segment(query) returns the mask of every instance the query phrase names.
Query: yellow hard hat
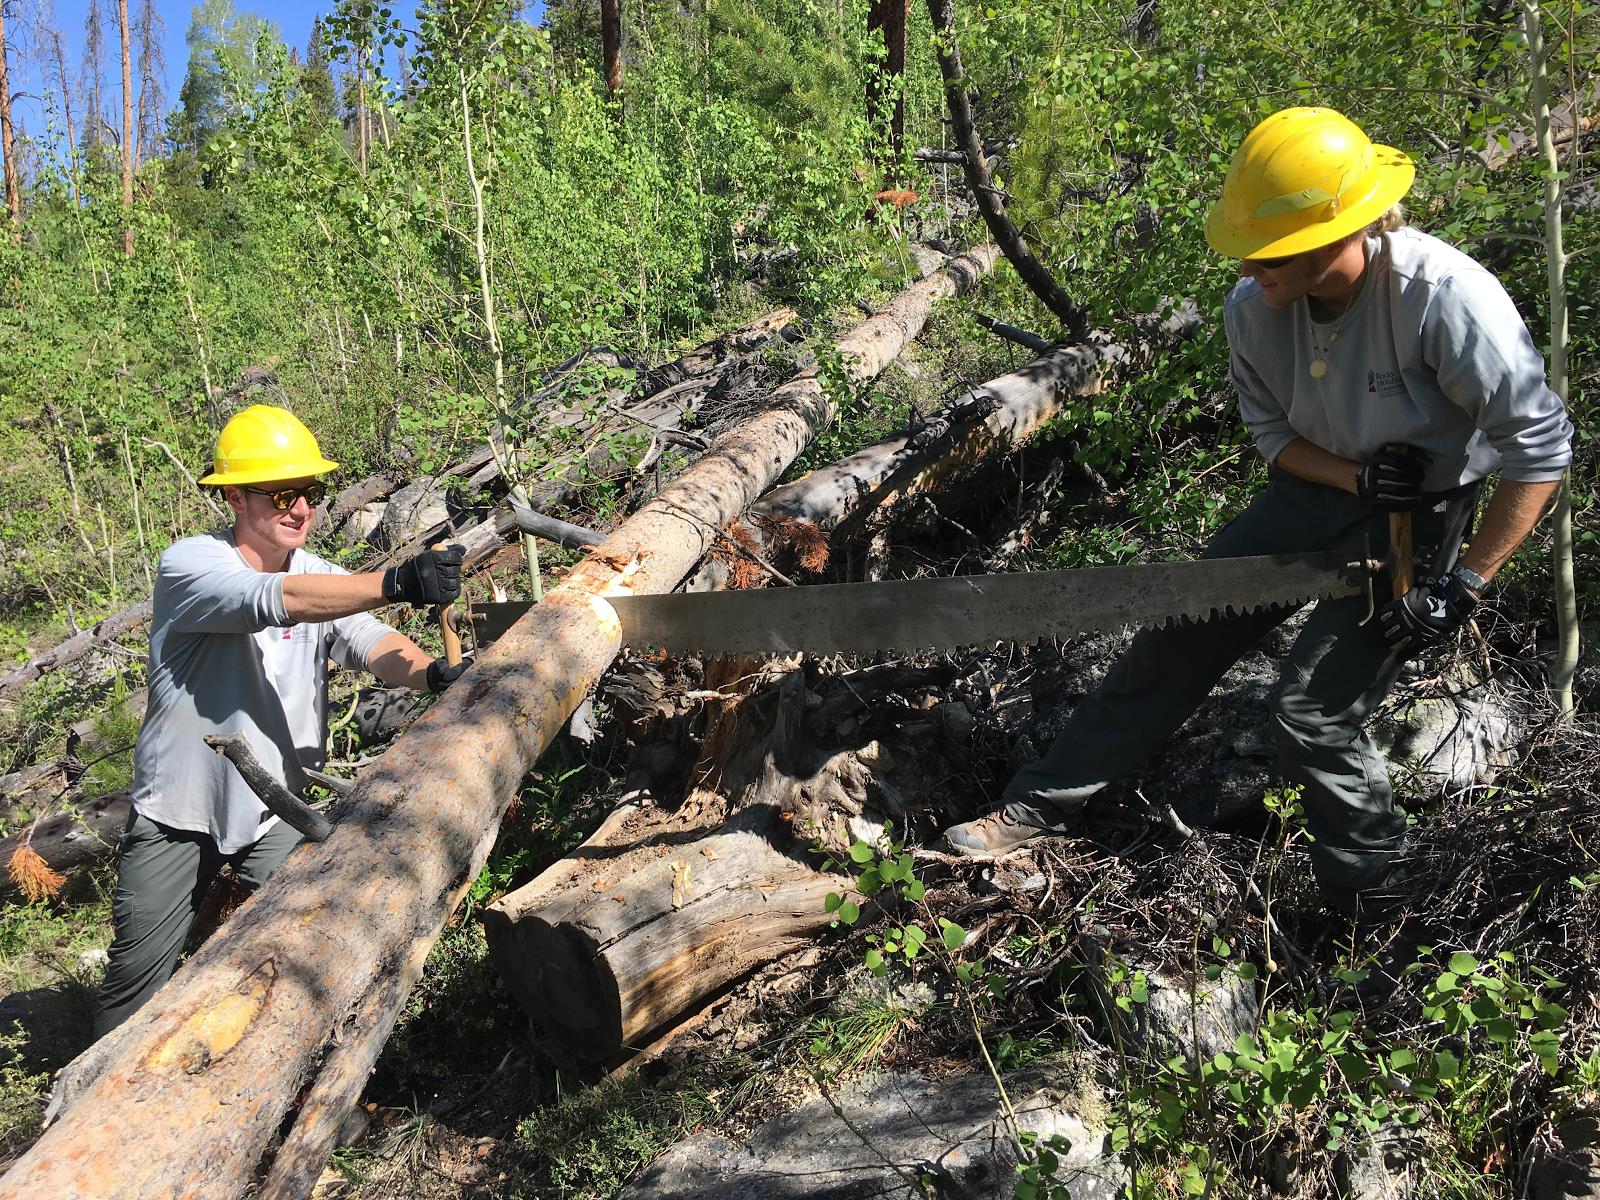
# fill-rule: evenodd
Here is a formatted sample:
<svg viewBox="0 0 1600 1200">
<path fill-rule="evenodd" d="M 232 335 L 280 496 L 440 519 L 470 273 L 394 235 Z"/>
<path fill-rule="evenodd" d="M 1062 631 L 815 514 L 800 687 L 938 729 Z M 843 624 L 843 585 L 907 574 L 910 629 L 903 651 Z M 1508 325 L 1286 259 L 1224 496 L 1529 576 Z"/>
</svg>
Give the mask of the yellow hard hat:
<svg viewBox="0 0 1600 1200">
<path fill-rule="evenodd" d="M 322 475 L 337 468 L 338 464 L 324 458 L 315 438 L 299 419 L 282 407 L 255 404 L 234 415 L 219 434 L 214 453 L 214 471 L 198 480 L 200 484 L 218 486 L 284 481 Z"/>
<path fill-rule="evenodd" d="M 1208 214 L 1205 231 L 1208 244 L 1223 256 L 1237 259 L 1286 257 L 1337 241 L 1377 220 L 1410 190 L 1416 170 L 1409 156 L 1394 148 L 1373 143 L 1361 129 L 1343 115 L 1329 108 L 1296 107 L 1280 111 L 1264 119 L 1248 134 L 1232 160 L 1220 196 Z"/>
</svg>

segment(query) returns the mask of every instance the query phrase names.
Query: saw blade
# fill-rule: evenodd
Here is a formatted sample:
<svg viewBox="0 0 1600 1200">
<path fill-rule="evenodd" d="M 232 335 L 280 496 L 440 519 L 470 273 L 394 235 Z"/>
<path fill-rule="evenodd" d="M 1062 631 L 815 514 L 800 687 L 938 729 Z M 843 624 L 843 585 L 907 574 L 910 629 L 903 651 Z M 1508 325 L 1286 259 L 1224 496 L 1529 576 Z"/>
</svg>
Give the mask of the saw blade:
<svg viewBox="0 0 1600 1200">
<path fill-rule="evenodd" d="M 1363 570 L 1340 554 L 1326 553 L 1192 561 L 1099 568 L 702 593 L 607 597 L 619 614 L 628 644 L 680 653 L 821 653 L 940 650 L 1005 641 L 1023 641 L 1245 613 L 1271 607 L 1296 607 L 1315 598 L 1357 594 L 1364 589 Z"/>
</svg>

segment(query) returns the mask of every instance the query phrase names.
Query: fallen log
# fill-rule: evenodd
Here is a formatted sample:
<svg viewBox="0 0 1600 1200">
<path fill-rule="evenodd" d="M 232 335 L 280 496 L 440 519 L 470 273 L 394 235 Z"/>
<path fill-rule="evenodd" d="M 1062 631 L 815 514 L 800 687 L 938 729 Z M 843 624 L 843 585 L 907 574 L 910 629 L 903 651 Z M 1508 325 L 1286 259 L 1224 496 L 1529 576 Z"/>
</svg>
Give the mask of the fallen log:
<svg viewBox="0 0 1600 1200">
<path fill-rule="evenodd" d="M 389 749 L 340 806 L 328 841 L 298 848 L 279 870 L 140 1012 L 63 1072 L 58 1119 L 0 1181 L 0 1197 L 239 1196 L 265 1175 L 262 1196 L 305 1196 L 331 1149 L 339 1116 L 354 1102 L 432 943 L 486 859 L 504 810 L 524 776 L 620 649 L 620 626 L 604 593 L 669 591 L 692 568 L 722 527 L 771 484 L 836 409 L 815 367 L 776 390 L 770 406 L 739 428 L 619 528 L 502 638 Z M 874 377 L 922 327 L 935 300 L 968 291 L 993 265 L 997 250 L 985 245 L 916 284 L 834 345 L 838 360 L 854 383 Z M 269 1150 L 306 1085 L 310 1097 L 274 1155 Z"/>
<path fill-rule="evenodd" d="M 857 516 L 897 500 L 939 486 L 946 476 L 1019 447 L 1058 412 L 1066 397 L 1096 393 L 1102 388 L 1104 367 L 1117 356 L 1117 346 L 1087 345 L 1060 348 L 1024 367 L 974 388 L 926 420 L 917 430 L 893 436 L 772 491 L 750 507 L 733 530 L 735 539 L 780 562 L 826 541 L 806 533 L 808 529 L 826 535 Z M 720 555 L 703 563 L 684 590 L 717 590 L 729 576 L 729 558 Z"/>
<path fill-rule="evenodd" d="M 874 838 L 886 819 L 905 815 L 905 793 L 931 802 L 938 780 L 954 774 L 934 741 L 945 740 L 938 713 L 911 720 L 897 707 L 898 736 L 915 750 L 898 755 L 863 730 L 860 717 L 897 684 L 948 683 L 953 669 L 873 668 L 808 694 L 804 668 L 789 662 L 765 664 L 737 657 L 714 660 L 707 668 L 706 693 L 713 697 L 698 761 L 689 773 L 687 796 L 673 812 L 641 805 L 628 822 L 611 825 L 542 875 L 492 904 L 483 917 L 490 955 L 520 1006 L 565 1050 L 599 1062 L 624 1058 L 758 968 L 808 944 L 835 919 L 824 903 L 830 892 L 853 897 L 845 875 L 823 872 L 811 845 L 842 859 L 856 837 Z M 825 750 L 820 734 L 834 742 L 846 718 L 857 735 Z"/>
<path fill-rule="evenodd" d="M 152 599 L 147 599 L 103 619 L 87 629 L 82 630 L 0 678 L 0 699 L 51 672 L 75 662 L 111 641 L 140 628 L 149 621 L 152 613 Z"/>
</svg>

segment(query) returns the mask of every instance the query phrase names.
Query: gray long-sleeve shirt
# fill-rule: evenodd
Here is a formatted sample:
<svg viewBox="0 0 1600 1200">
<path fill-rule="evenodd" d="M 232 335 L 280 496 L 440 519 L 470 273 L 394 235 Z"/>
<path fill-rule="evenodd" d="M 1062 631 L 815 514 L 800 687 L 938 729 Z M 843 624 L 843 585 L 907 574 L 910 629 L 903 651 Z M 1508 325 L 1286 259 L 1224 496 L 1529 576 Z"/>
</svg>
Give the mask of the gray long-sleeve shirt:
<svg viewBox="0 0 1600 1200">
<path fill-rule="evenodd" d="M 1528 482 L 1557 481 L 1570 461 L 1572 428 L 1560 399 L 1546 386 L 1545 364 L 1515 306 L 1493 275 L 1465 254 L 1418 230 L 1406 228 L 1367 240 L 1368 267 L 1358 298 L 1338 321 L 1313 324 L 1305 298 L 1279 310 L 1266 304 L 1254 279 L 1241 280 L 1225 301 L 1225 323 L 1231 351 L 1231 376 L 1245 420 L 1261 453 L 1269 462 L 1298 437 L 1345 458 L 1366 462 L 1385 442 L 1407 442 L 1426 450 L 1433 459 L 1424 486 L 1440 492 L 1500 470 L 1504 479 Z M 1329 368 L 1324 378 L 1312 379 L 1309 365 L 1320 356 Z"/>
<path fill-rule="evenodd" d="M 293 792 L 305 787 L 304 767 L 319 767 L 325 759 L 327 662 L 330 656 L 345 667 L 366 668 L 371 650 L 392 629 L 366 612 L 322 623 L 292 623 L 285 607 L 283 589 L 286 574 L 345 573 L 342 568 L 304 550 L 294 550 L 286 573 L 258 572 L 238 552 L 230 530 L 182 539 L 162 553 L 154 594 L 149 656 L 147 713 L 135 749 L 132 806 L 146 817 L 174 828 L 209 834 L 225 855 L 256 842 L 273 821 L 233 766 L 202 741 L 208 733 L 241 733 L 266 770 Z"/>
</svg>

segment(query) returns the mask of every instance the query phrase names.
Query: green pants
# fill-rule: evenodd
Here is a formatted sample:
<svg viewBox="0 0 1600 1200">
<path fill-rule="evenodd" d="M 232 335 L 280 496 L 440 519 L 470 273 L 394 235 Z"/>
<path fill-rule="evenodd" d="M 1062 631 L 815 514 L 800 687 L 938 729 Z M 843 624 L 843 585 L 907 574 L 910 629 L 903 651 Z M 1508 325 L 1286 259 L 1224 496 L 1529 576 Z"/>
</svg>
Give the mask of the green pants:
<svg viewBox="0 0 1600 1200">
<path fill-rule="evenodd" d="M 96 1039 L 111 1031 L 139 1009 L 172 975 L 181 956 L 192 921 L 217 874 L 228 863 L 250 891 L 257 889 L 301 839 L 300 834 L 279 820 L 257 842 L 231 855 L 222 855 L 209 835 L 169 828 L 132 811 L 119 846 L 119 874 L 113 902 L 114 934 L 106 973 L 97 1002 L 93 1030 Z"/>
<path fill-rule="evenodd" d="M 1383 905 L 1404 848 L 1405 815 L 1396 809 L 1384 761 L 1362 727 L 1397 679 L 1404 658 L 1385 644 L 1374 621 L 1364 626 L 1365 597 L 1344 597 L 1317 602 L 1288 656 L 1273 695 L 1273 725 L 1283 774 L 1302 787 L 1315 872 L 1331 905 L 1352 914 Z M 1141 631 L 1101 684 L 1078 705 L 1045 757 L 1021 769 L 1004 791 L 1007 808 L 1019 820 L 1053 827 L 1106 784 L 1140 767 L 1196 709 L 1226 671 L 1296 610 L 1281 607 L 1238 617 Z M 1388 549 L 1388 514 L 1373 513 L 1353 495 L 1272 470 L 1267 488 L 1214 538 L 1201 557 L 1214 558 L 1327 551 L 1381 557 Z M 1412 516 L 1418 571 L 1432 575 L 1449 569 L 1459 552 L 1480 486 L 1476 483 L 1425 497 Z M 1379 605 L 1391 597 L 1392 584 L 1382 577 L 1373 582 Z"/>
</svg>

